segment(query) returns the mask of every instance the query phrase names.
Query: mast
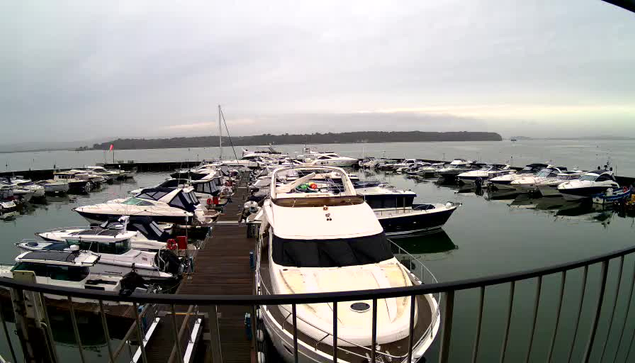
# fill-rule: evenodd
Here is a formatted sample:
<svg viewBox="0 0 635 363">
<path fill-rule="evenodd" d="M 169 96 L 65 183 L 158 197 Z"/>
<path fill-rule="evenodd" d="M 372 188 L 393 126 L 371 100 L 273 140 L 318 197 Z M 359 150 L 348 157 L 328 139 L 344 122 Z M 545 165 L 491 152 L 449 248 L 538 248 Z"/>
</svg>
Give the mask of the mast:
<svg viewBox="0 0 635 363">
<path fill-rule="evenodd" d="M 219 142 L 220 155 L 219 157 L 221 161 L 223 158 L 222 138 L 222 130 L 221 111 L 221 107 L 222 106 L 218 105 L 218 117 L 219 137 Z"/>
</svg>

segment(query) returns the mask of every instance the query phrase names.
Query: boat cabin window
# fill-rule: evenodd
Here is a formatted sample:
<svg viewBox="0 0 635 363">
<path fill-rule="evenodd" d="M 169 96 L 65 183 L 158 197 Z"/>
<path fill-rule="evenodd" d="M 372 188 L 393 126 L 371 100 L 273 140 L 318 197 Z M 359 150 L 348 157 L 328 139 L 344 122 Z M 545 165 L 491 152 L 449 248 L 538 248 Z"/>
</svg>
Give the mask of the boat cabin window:
<svg viewBox="0 0 635 363">
<path fill-rule="evenodd" d="M 580 178 L 581 181 L 596 181 L 597 178 L 598 180 L 598 176 L 595 174 L 584 174 L 586 175 L 582 175 Z"/>
<path fill-rule="evenodd" d="M 391 208 L 398 208 L 411 207 L 414 200 L 414 196 L 379 196 L 368 195 L 363 197 L 366 202 L 372 209 Z"/>
<path fill-rule="evenodd" d="M 324 160 L 331 159 L 331 157 L 327 156 L 322 156 L 317 159 L 319 160 Z"/>
<path fill-rule="evenodd" d="M 33 263 L 21 262 L 12 268 L 12 271 L 33 271 L 37 277 L 48 277 L 55 280 L 68 281 L 82 281 L 89 275 L 89 267 L 61 266 L 55 266 Z"/>
<path fill-rule="evenodd" d="M 340 267 L 378 263 L 393 257 L 389 243 L 383 232 L 377 235 L 346 239 L 316 240 L 305 240 L 287 239 L 273 236 L 273 243 L 272 256 L 275 263 L 285 266 L 302 267 Z"/>
<path fill-rule="evenodd" d="M 172 191 L 155 191 L 151 190 L 149 191 L 145 191 L 138 195 L 137 198 L 148 199 L 154 200 L 158 200 L 160 199 L 171 192 Z"/>
<path fill-rule="evenodd" d="M 610 175 L 606 174 L 602 174 L 595 180 L 599 182 L 602 181 L 609 181 L 614 180 Z"/>
<path fill-rule="evenodd" d="M 96 253 L 113 254 L 118 255 L 123 254 L 130 250 L 130 241 L 126 240 L 114 242 L 106 242 L 86 241 L 68 240 L 67 242 L 69 246 L 72 245 L 78 245 L 81 250 L 91 251 Z"/>
<path fill-rule="evenodd" d="M 195 210 L 195 206 L 198 202 L 198 199 L 195 199 L 196 203 L 192 201 L 192 197 L 187 193 L 178 193 L 168 204 L 173 207 L 185 210 L 191 212 Z"/>
<path fill-rule="evenodd" d="M 153 203 L 134 197 L 128 199 L 121 203 L 127 205 L 147 206 L 153 206 Z"/>
</svg>

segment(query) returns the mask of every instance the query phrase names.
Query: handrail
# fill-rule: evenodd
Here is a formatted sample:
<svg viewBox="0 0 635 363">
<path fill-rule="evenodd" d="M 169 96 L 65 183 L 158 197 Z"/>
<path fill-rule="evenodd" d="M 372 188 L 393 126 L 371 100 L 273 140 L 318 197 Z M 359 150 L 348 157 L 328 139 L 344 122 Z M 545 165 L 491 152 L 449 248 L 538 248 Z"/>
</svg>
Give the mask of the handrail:
<svg viewBox="0 0 635 363">
<path fill-rule="evenodd" d="M 15 288 L 51 294 L 90 299 L 126 302 L 149 303 L 213 305 L 247 305 L 305 304 L 350 301 L 362 298 L 375 298 L 380 299 L 454 291 L 465 290 L 478 287 L 497 285 L 514 281 L 523 280 L 570 270 L 620 257 L 635 252 L 635 246 L 583 259 L 551 266 L 505 274 L 446 282 L 405 287 L 339 292 L 271 295 L 267 296 L 249 295 L 178 295 L 135 293 L 129 296 L 121 296 L 114 292 L 98 291 L 89 291 L 80 289 L 63 287 L 55 287 L 48 285 L 25 282 L 20 282 L 4 277 L 0 277 L 0 287 Z"/>
</svg>

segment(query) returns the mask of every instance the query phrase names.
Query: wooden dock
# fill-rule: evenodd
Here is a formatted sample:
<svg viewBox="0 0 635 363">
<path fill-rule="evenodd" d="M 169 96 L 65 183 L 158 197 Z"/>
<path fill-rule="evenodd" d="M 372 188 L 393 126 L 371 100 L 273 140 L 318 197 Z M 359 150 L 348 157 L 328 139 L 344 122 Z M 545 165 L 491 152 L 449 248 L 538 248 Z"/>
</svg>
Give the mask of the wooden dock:
<svg viewBox="0 0 635 363">
<path fill-rule="evenodd" d="M 185 278 L 177 290 L 176 294 L 213 295 L 250 295 L 254 293 L 253 280 L 253 273 L 250 267 L 250 252 L 255 248 L 255 240 L 247 237 L 247 225 L 238 223 L 244 202 L 247 196 L 246 176 L 241 181 L 230 203 L 225 206 L 209 237 L 203 243 L 201 249 L 197 251 L 194 262 L 194 273 Z M 241 306 L 217 306 L 222 362 L 238 362 L 243 363 L 252 361 L 252 343 L 247 337 L 244 323 L 245 313 L 251 313 L 251 307 Z M 197 346 L 193 362 L 212 362 L 211 340 L 219 337 L 212 337 L 207 318 L 203 330 L 203 342 Z M 167 361 L 174 343 L 153 345 L 152 361 Z M 171 328 L 161 330 L 161 336 L 151 338 L 170 343 L 173 332 Z M 213 307 L 200 306 L 199 311 L 209 317 L 214 315 Z M 179 311 L 183 311 L 188 307 L 181 307 Z"/>
</svg>

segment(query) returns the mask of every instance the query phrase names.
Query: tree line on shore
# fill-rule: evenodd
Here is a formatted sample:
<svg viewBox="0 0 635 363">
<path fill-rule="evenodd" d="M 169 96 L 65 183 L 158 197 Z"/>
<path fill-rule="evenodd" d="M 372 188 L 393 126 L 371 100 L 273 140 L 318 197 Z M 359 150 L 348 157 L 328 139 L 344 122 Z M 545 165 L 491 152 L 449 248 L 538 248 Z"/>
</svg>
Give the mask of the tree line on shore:
<svg viewBox="0 0 635 363">
<path fill-rule="evenodd" d="M 247 136 L 223 137 L 222 142 L 224 146 L 229 146 L 272 145 L 299 144 L 327 144 L 352 143 L 416 142 L 455 141 L 503 141 L 500 134 L 492 132 L 424 132 L 418 131 L 396 132 L 366 131 L 364 132 L 327 133 L 299 134 L 285 134 L 277 135 L 267 134 Z M 183 137 L 148 139 L 119 139 L 102 143 L 94 144 L 92 148 L 96 150 L 108 150 L 111 145 L 116 149 L 150 149 L 173 148 L 219 147 L 219 136 L 202 136 L 200 137 Z"/>
</svg>

